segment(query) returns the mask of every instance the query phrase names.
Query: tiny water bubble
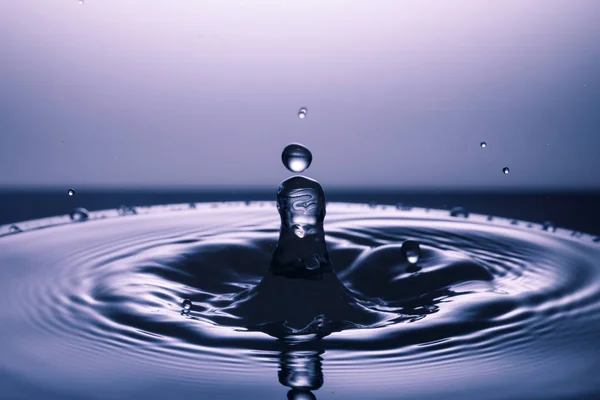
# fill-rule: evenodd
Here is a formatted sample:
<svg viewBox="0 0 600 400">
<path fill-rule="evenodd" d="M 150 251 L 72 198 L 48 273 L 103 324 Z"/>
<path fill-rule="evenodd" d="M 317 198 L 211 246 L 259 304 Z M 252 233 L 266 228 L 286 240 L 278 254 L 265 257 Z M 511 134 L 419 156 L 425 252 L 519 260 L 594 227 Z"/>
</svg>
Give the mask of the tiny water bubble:
<svg viewBox="0 0 600 400">
<path fill-rule="evenodd" d="M 84 221 L 88 220 L 89 216 L 89 212 L 84 208 L 74 208 L 69 215 L 72 221 Z"/>
<path fill-rule="evenodd" d="M 16 225 L 12 225 L 9 229 L 9 232 L 14 234 L 15 233 L 19 233 L 23 231 Z"/>
<path fill-rule="evenodd" d="M 480 143 L 480 147 L 482 148 L 486 148 L 487 147 L 487 143 L 484 141 Z"/>
<path fill-rule="evenodd" d="M 75 193 L 75 189 L 71 188 L 69 189 L 68 189 L 67 193 L 69 196 L 73 196 Z"/>
<path fill-rule="evenodd" d="M 298 118 L 300 119 L 304 119 L 307 115 L 307 108 L 303 107 L 299 109 L 298 114 Z"/>
<path fill-rule="evenodd" d="M 307 148 L 300 144 L 292 143 L 285 147 L 282 153 L 281 159 L 285 167 L 289 170 L 296 173 L 302 172 L 306 170 L 311 164 L 312 160 L 312 154 Z"/>
<path fill-rule="evenodd" d="M 184 299 L 182 303 L 182 305 L 183 309 L 189 311 L 191 309 L 192 305 L 192 304 L 191 300 L 187 299 Z"/>
<path fill-rule="evenodd" d="M 137 212 L 134 207 L 132 207 L 123 205 L 119 207 L 117 211 L 118 211 L 119 215 L 124 216 L 137 214 Z"/>
<path fill-rule="evenodd" d="M 465 208 L 461 207 L 455 207 L 450 210 L 450 216 L 454 217 L 458 217 L 467 218 L 469 215 L 468 211 Z"/>
<path fill-rule="evenodd" d="M 543 223 L 542 228 L 545 231 L 554 232 L 556 231 L 556 227 L 553 222 L 549 221 L 547 221 Z"/>
<path fill-rule="evenodd" d="M 508 167 L 504 167 L 502 171 L 503 171 L 504 174 L 508 174 L 510 171 L 510 170 Z"/>
<path fill-rule="evenodd" d="M 403 256 L 409 263 L 413 265 L 417 264 L 419 260 L 421 255 L 421 251 L 419 243 L 415 241 L 411 240 L 407 240 L 402 244 L 401 251 Z"/>
</svg>

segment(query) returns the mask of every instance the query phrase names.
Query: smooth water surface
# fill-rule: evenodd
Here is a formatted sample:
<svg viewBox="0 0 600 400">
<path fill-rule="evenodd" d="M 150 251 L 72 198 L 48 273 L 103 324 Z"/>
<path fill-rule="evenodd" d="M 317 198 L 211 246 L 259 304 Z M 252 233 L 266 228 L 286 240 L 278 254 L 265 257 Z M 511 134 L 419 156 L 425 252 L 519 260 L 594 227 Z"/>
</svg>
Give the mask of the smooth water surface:
<svg viewBox="0 0 600 400">
<path fill-rule="evenodd" d="M 280 222 L 275 202 L 226 202 L 131 208 L 87 213 L 87 218 L 55 217 L 0 227 L 0 398 L 180 398 L 343 399 L 460 398 L 512 399 L 582 398 L 600 396 L 598 343 L 600 335 L 600 244 L 591 236 L 507 219 L 429 209 L 328 203 L 324 228 L 327 256 L 316 261 L 331 268 L 315 279 L 295 278 L 271 273 L 280 235 Z M 312 258 L 298 260 L 310 270 Z"/>
</svg>

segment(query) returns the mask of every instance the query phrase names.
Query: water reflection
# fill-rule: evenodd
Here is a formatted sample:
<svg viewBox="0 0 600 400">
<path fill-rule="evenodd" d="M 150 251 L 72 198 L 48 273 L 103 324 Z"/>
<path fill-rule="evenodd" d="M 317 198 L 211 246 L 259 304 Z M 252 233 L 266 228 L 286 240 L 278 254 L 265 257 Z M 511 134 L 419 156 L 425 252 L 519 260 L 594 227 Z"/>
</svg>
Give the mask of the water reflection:
<svg viewBox="0 0 600 400">
<path fill-rule="evenodd" d="M 289 337 L 281 340 L 282 348 L 280 355 L 278 377 L 280 383 L 284 386 L 291 388 L 288 394 L 288 399 L 316 399 L 316 397 L 312 392 L 321 388 L 324 382 L 324 378 L 322 368 L 322 354 L 325 352 L 314 345 L 321 339 L 311 337 L 303 340 L 298 337 Z"/>
</svg>

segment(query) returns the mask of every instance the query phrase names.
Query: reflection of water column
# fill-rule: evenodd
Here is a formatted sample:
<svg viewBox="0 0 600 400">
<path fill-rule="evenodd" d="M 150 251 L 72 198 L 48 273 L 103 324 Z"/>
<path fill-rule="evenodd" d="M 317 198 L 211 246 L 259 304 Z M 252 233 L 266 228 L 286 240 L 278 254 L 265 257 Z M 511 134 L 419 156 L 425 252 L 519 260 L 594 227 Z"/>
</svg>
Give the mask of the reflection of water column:
<svg viewBox="0 0 600 400">
<path fill-rule="evenodd" d="M 311 348 L 310 342 L 305 341 L 293 343 L 284 339 L 284 348 L 281 353 L 280 358 L 278 377 L 281 384 L 292 389 L 288 393 L 288 399 L 301 400 L 317 399 L 311 391 L 317 390 L 323 385 L 324 379 L 322 369 L 322 360 L 321 355 L 324 351 Z"/>
<path fill-rule="evenodd" d="M 304 278 L 321 279 L 323 272 L 331 271 L 331 265 L 325 242 L 323 224 L 324 218 L 326 213 L 324 191 L 317 181 L 301 176 L 294 176 L 281 183 L 277 193 L 277 205 L 281 220 L 281 225 L 279 241 L 271 262 L 271 271 L 276 275 L 282 275 L 292 278 Z"/>
</svg>

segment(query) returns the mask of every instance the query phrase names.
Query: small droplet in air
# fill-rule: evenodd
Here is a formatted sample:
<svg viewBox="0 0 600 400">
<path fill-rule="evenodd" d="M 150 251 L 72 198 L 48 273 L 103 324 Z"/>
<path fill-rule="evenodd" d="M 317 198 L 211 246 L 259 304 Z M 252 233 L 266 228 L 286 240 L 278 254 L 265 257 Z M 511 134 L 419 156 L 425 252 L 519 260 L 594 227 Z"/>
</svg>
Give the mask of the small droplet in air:
<svg viewBox="0 0 600 400">
<path fill-rule="evenodd" d="M 481 148 L 485 148 L 487 147 L 487 143 L 485 142 L 481 142 L 480 145 Z"/>
<path fill-rule="evenodd" d="M 469 215 L 468 211 L 462 207 L 455 207 L 450 210 L 450 215 L 453 217 L 460 217 L 467 218 Z"/>
<path fill-rule="evenodd" d="M 303 107 L 298 111 L 298 118 L 300 119 L 304 119 L 306 117 L 307 113 L 307 108 Z"/>
<path fill-rule="evenodd" d="M 547 221 L 543 223 L 542 228 L 545 231 L 554 232 L 556 231 L 556 227 L 551 221 Z"/>
<path fill-rule="evenodd" d="M 19 233 L 23 231 L 16 225 L 12 225 L 9 229 L 9 232 L 14 234 L 15 233 Z"/>
<path fill-rule="evenodd" d="M 504 174 L 508 174 L 510 171 L 510 170 L 508 167 L 504 167 L 502 171 L 503 171 Z"/>
<path fill-rule="evenodd" d="M 281 158 L 284 165 L 289 170 L 297 173 L 305 171 L 310 165 L 312 161 L 312 155 L 310 151 L 305 147 L 300 144 L 294 143 L 290 144 L 284 148 Z"/>
<path fill-rule="evenodd" d="M 68 189 L 68 192 L 67 192 L 69 196 L 73 196 L 75 194 L 75 190 L 72 188 Z"/>
<path fill-rule="evenodd" d="M 407 240 L 402 244 L 401 251 L 404 257 L 409 263 L 413 265 L 417 264 L 419 260 L 421 255 L 421 251 L 419 243 L 415 241 L 411 240 Z"/>
<path fill-rule="evenodd" d="M 182 305 L 183 309 L 189 311 L 191 309 L 192 305 L 192 304 L 191 300 L 187 299 L 184 299 L 182 303 Z"/>
<path fill-rule="evenodd" d="M 75 209 L 71 211 L 70 216 L 71 220 L 74 221 L 84 221 L 88 219 L 89 217 L 89 212 L 84 208 L 75 208 Z"/>
</svg>

